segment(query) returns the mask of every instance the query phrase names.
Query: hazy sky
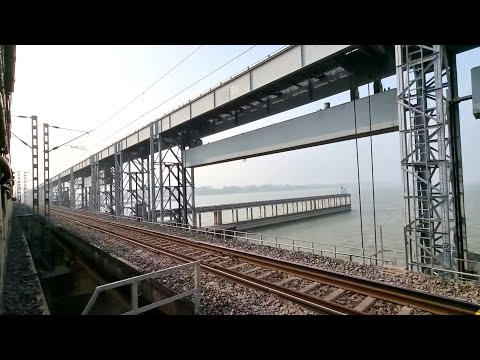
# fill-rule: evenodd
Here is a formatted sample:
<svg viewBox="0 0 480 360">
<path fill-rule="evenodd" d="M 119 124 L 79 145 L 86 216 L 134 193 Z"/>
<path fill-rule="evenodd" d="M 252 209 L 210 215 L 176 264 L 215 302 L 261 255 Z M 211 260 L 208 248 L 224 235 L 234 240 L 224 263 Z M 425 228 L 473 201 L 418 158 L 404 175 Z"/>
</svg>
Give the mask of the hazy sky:
<svg viewBox="0 0 480 360">
<path fill-rule="evenodd" d="M 157 80 L 199 46 L 28 46 L 18 45 L 17 50 L 15 91 L 13 95 L 12 113 L 16 115 L 38 115 L 40 140 L 43 122 L 62 127 L 84 130 L 96 128 Z M 51 177 L 140 128 L 275 51 L 284 45 L 259 45 L 149 114 L 137 120 L 140 116 L 251 47 L 251 45 L 233 45 L 229 46 L 205 45 L 128 107 L 95 131 L 71 144 L 86 147 L 86 151 L 64 147 L 51 152 Z M 195 170 L 196 186 L 218 186 L 257 184 L 308 184 L 312 183 L 339 184 L 355 183 L 357 178 L 355 151 L 355 140 L 320 146 L 251 159 L 204 167 Z M 375 182 L 399 185 L 401 180 L 400 169 L 399 134 L 393 133 L 373 137 Z M 473 118 L 471 100 L 461 104 L 461 131 L 465 182 L 480 182 L 480 171 L 477 158 L 480 121 Z M 332 106 L 349 101 L 348 93 L 338 95 L 203 139 L 205 143 L 295 117 L 322 108 L 324 102 L 330 101 Z M 458 56 L 460 95 L 471 94 L 470 68 L 480 65 L 480 48 Z M 12 136 L 12 165 L 14 171 L 31 171 L 31 150 Z M 370 181 L 370 139 L 359 139 L 361 181 Z M 12 132 L 30 144 L 31 140 L 30 119 L 12 118 Z M 78 133 L 50 128 L 50 149 L 74 137 Z M 397 87 L 393 77 L 384 82 L 384 87 Z M 43 163 L 43 142 L 39 141 L 39 163 Z M 362 87 L 361 96 L 367 95 L 367 87 Z M 43 170 L 40 166 L 40 184 L 43 180 Z"/>
</svg>

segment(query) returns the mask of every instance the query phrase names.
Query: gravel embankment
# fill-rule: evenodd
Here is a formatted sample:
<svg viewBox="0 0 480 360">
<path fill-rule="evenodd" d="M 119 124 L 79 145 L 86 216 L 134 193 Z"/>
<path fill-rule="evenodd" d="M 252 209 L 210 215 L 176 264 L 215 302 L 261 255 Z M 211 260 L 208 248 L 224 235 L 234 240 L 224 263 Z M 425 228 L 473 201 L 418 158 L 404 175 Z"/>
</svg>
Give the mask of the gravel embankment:
<svg viewBox="0 0 480 360">
<path fill-rule="evenodd" d="M 226 280 L 216 276 L 202 272 L 202 313 L 207 314 L 226 314 L 230 315 L 251 314 L 274 314 L 278 315 L 289 314 L 316 314 L 314 312 L 274 295 L 248 288 L 238 284 L 231 283 Z M 54 224 L 58 225 L 110 254 L 126 260 L 142 271 L 149 272 L 181 264 L 166 255 L 157 254 L 145 249 L 111 239 L 108 235 L 103 234 L 77 224 L 65 221 L 52 214 L 51 219 Z M 183 270 L 176 273 L 158 278 L 161 283 L 177 292 L 193 288 L 192 270 Z"/>
<path fill-rule="evenodd" d="M 13 218 L 12 232 L 8 244 L 6 270 L 6 277 L 3 302 L 5 315 L 42 315 L 46 310 L 45 302 L 42 295 L 39 280 L 34 270 L 33 263 L 25 238 L 21 236 L 20 227 L 17 220 Z"/>
<path fill-rule="evenodd" d="M 158 224 L 134 222 L 128 220 L 116 219 L 116 221 L 124 222 L 132 225 L 139 226 L 169 234 L 176 235 L 200 241 L 217 244 L 227 247 L 239 249 L 263 255 L 294 262 L 318 267 L 324 269 L 348 274 L 407 288 L 425 291 L 434 294 L 441 295 L 475 303 L 480 304 L 480 285 L 477 283 L 442 279 L 438 277 L 409 271 L 401 274 L 393 274 L 382 271 L 381 267 L 373 265 L 362 264 L 303 252 L 294 252 L 263 245 L 250 244 L 240 240 L 230 239 L 222 239 L 206 234 L 187 231 L 182 229 L 164 226 Z M 111 221 L 114 218 L 108 217 Z"/>
</svg>

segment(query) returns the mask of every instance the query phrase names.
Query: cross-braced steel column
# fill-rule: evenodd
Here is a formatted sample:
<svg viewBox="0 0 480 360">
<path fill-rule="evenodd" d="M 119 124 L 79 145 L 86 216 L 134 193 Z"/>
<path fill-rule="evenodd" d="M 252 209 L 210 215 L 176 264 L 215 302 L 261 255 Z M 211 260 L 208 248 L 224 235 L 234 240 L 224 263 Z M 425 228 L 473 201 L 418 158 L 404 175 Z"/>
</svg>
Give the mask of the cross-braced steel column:
<svg viewBox="0 0 480 360">
<path fill-rule="evenodd" d="M 108 164 L 102 166 L 102 168 L 99 172 L 99 200 L 100 212 L 107 212 L 111 214 L 115 214 L 115 208 L 113 190 L 114 192 L 114 168 Z"/>
<path fill-rule="evenodd" d="M 99 182 L 99 173 L 98 154 L 94 154 L 96 155 L 91 156 L 90 160 L 91 168 L 91 185 L 89 193 L 89 210 L 95 212 L 100 212 L 99 196 L 100 197 L 99 193 L 100 189 Z"/>
<path fill-rule="evenodd" d="M 148 156 L 144 159 L 141 157 L 137 158 L 137 157 L 130 159 L 123 165 L 124 185 L 124 191 L 125 195 L 124 208 L 128 216 L 134 216 L 148 218 L 149 208 L 149 159 Z"/>
<path fill-rule="evenodd" d="M 75 182 L 74 171 L 73 166 L 70 170 L 69 187 L 69 207 L 74 209 L 75 207 Z"/>
<path fill-rule="evenodd" d="M 156 159 L 155 154 L 156 150 L 156 146 L 158 143 L 158 122 L 154 122 L 150 124 L 150 141 L 149 146 L 150 166 L 149 170 L 150 182 L 149 196 L 150 208 L 149 220 L 155 222 L 157 221 L 156 210 L 156 194 L 155 171 Z"/>
<path fill-rule="evenodd" d="M 60 206 L 68 207 L 69 200 L 68 198 L 69 194 L 69 190 L 68 189 L 65 185 L 66 184 L 63 180 L 59 180 L 59 190 L 60 194 L 59 205 Z"/>
<path fill-rule="evenodd" d="M 124 215 L 123 202 L 123 161 L 122 144 L 123 143 L 119 142 L 114 145 L 114 152 L 115 150 L 114 159 L 114 182 L 115 204 L 115 213 L 117 216 Z"/>
<path fill-rule="evenodd" d="M 51 181 L 51 188 L 50 203 L 55 205 L 58 206 L 59 204 L 59 180 L 54 178 L 55 179 Z"/>
<path fill-rule="evenodd" d="M 150 173 L 151 178 L 150 182 L 151 186 L 151 207 L 152 219 L 156 222 L 159 218 L 162 223 L 165 219 L 164 215 L 165 213 L 164 208 L 163 187 L 162 161 L 162 150 L 163 150 L 161 138 L 159 131 L 158 122 L 150 125 L 150 166 L 151 166 Z"/>
<path fill-rule="evenodd" d="M 167 220 L 187 224 L 195 224 L 196 220 L 194 210 L 194 173 L 193 168 L 188 169 L 184 166 L 185 148 L 183 144 L 179 144 L 176 139 L 170 139 L 162 138 L 161 133 L 158 140 L 159 156 L 159 179 L 155 179 L 154 184 L 159 184 L 160 200 L 160 217 L 161 221 Z M 166 162 L 167 156 L 172 161 Z"/>
<path fill-rule="evenodd" d="M 84 193 L 84 181 L 83 177 L 78 177 L 80 178 L 74 178 L 74 192 L 75 196 L 74 199 L 75 199 L 74 204 L 74 208 L 84 208 L 84 203 L 83 199 Z"/>
<path fill-rule="evenodd" d="M 450 133 L 451 129 L 447 109 L 447 96 L 450 86 L 445 64 L 445 47 L 440 45 L 396 45 L 396 56 L 401 149 L 401 163 L 403 178 L 406 223 L 405 232 L 406 259 L 408 268 L 431 273 L 433 268 L 453 269 L 452 240 L 458 239 L 456 246 L 467 244 L 455 237 L 458 224 L 455 217 L 455 202 L 453 196 L 452 187 L 459 179 L 451 176 L 449 169 L 458 165 L 450 157 Z M 456 253 L 457 257 L 464 255 Z"/>
</svg>

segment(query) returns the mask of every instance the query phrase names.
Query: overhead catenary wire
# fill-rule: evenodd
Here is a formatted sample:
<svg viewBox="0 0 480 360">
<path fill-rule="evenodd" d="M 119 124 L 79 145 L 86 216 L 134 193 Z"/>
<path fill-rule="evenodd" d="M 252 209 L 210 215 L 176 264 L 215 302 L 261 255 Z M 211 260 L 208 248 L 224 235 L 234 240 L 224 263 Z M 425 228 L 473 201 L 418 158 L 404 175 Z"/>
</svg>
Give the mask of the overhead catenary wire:
<svg viewBox="0 0 480 360">
<path fill-rule="evenodd" d="M 31 150 L 31 146 L 27 143 L 12 132 L 10 133 L 25 145 L 29 147 Z"/>
<path fill-rule="evenodd" d="M 358 90 L 354 83 L 354 79 L 351 79 L 351 90 L 354 91 L 353 100 L 354 121 L 355 129 L 355 138 L 356 154 L 357 176 L 358 191 L 359 201 L 360 221 L 361 241 L 361 248 L 364 249 L 363 223 L 362 207 L 361 190 L 360 182 L 359 159 L 358 143 L 357 130 L 357 123 L 356 106 L 356 102 L 357 98 L 356 93 Z M 351 77 L 354 78 L 352 73 Z"/>
<path fill-rule="evenodd" d="M 250 51 L 258 45 L 253 45 L 248 49 L 244 51 L 230 60 L 214 70 L 208 74 L 199 79 L 182 90 L 156 106 L 134 120 L 128 123 L 114 133 L 109 135 L 94 145 L 89 149 L 93 148 L 115 135 L 127 127 L 131 125 L 145 116 L 149 114 L 158 108 L 184 92 L 201 81 L 210 76 L 227 65 L 246 53 Z"/>
<path fill-rule="evenodd" d="M 144 90 L 128 103 L 114 114 L 105 120 L 96 127 L 88 131 L 79 130 L 61 127 L 53 125 L 48 125 L 53 128 L 67 130 L 71 131 L 84 132 L 84 135 L 91 133 L 97 130 L 108 122 L 125 109 L 140 97 L 143 95 L 155 85 L 169 74 L 175 69 L 183 63 L 201 48 L 205 45 L 200 45 L 193 51 L 174 66 L 164 74 L 157 80 Z M 78 139 L 80 136 L 67 142 L 63 144 L 53 148 L 51 151 L 55 150 L 61 146 L 65 145 L 74 140 Z M 28 118 L 28 116 L 18 115 L 12 115 L 12 116 L 24 118 Z M 26 145 L 32 148 L 22 140 L 13 134 L 18 139 Z"/>
<path fill-rule="evenodd" d="M 72 131 L 77 132 L 87 132 L 86 130 L 82 130 L 67 128 L 57 126 L 53 125 L 51 125 L 49 124 L 48 126 L 56 129 Z"/>
<path fill-rule="evenodd" d="M 61 145 L 56 146 L 51 149 L 50 152 L 59 148 L 62 146 L 66 145 L 75 140 L 79 138 L 89 134 L 89 133 L 93 131 L 91 130 L 74 138 L 61 144 Z"/>
<path fill-rule="evenodd" d="M 370 140 L 370 152 L 371 168 L 372 190 L 373 214 L 374 236 L 375 255 L 375 259 L 377 259 L 377 255 L 378 250 L 377 248 L 377 244 L 376 221 L 376 213 L 375 190 L 374 171 L 373 148 L 373 141 L 371 133 L 372 131 L 372 126 L 371 105 L 370 90 L 370 86 L 371 85 L 367 84 L 368 88 L 368 100 L 369 118 Z M 376 81 L 376 75 L 373 80 Z M 377 260 L 376 261 L 377 266 Z M 383 247 L 382 250 L 383 252 Z"/>
<path fill-rule="evenodd" d="M 123 107 L 114 114 L 108 118 L 95 128 L 93 131 L 97 130 L 108 122 L 134 102 L 139 98 L 142 96 L 149 90 L 160 81 L 168 75 L 179 66 L 183 63 L 194 54 L 201 48 L 205 45 L 200 45 L 193 51 L 174 66 L 148 87 L 139 94 Z"/>
</svg>

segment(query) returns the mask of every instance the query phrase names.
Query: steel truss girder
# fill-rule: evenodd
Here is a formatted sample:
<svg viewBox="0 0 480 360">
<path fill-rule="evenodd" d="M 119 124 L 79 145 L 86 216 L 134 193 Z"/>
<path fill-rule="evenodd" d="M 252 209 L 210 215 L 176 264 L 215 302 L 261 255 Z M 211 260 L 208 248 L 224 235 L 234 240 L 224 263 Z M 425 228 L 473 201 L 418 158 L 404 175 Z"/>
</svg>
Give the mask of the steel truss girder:
<svg viewBox="0 0 480 360">
<path fill-rule="evenodd" d="M 449 270 L 454 268 L 453 253 L 463 239 L 457 239 L 457 221 L 455 215 L 455 203 L 453 187 L 458 179 L 451 177 L 451 169 L 459 164 L 452 163 L 450 134 L 451 130 L 449 111 L 451 82 L 445 46 L 439 45 L 428 46 L 422 45 L 396 45 L 397 87 L 400 137 L 401 141 L 401 163 L 405 205 L 405 241 L 407 266 L 412 270 L 416 269 L 431 273 L 433 268 L 441 268 Z M 459 261 L 457 269 L 463 271 L 463 262 Z M 464 258 L 463 254 L 456 253 L 457 257 Z M 454 239 L 457 246 L 451 246 Z"/>
<path fill-rule="evenodd" d="M 92 211 L 109 212 L 117 215 L 136 216 L 155 221 L 159 218 L 163 221 L 170 221 L 193 224 L 195 223 L 194 209 L 194 174 L 193 169 L 184 168 L 185 148 L 183 144 L 186 139 L 162 139 L 159 133 L 158 124 L 151 124 L 150 151 L 146 157 L 133 153 L 123 151 L 121 142 L 114 144 L 114 166 L 101 166 L 95 155 L 91 157 L 91 177 L 92 181 L 89 196 L 89 209 Z"/>
</svg>

